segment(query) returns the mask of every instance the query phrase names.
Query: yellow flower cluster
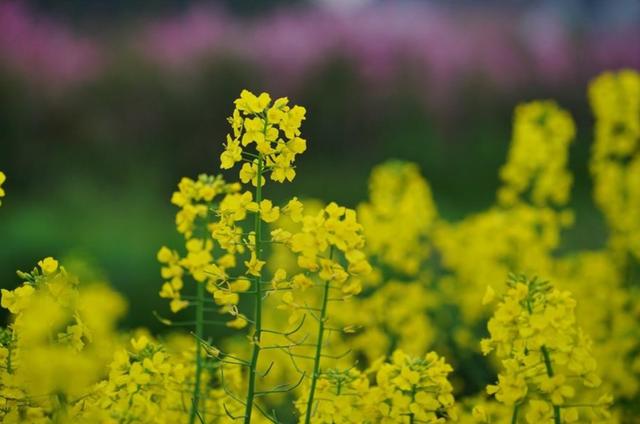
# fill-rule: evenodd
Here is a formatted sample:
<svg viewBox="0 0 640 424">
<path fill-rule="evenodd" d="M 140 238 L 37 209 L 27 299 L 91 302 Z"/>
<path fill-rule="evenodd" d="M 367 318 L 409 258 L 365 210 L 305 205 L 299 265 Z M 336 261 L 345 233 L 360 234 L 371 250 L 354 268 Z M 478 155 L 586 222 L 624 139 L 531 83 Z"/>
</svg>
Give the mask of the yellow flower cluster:
<svg viewBox="0 0 640 424">
<path fill-rule="evenodd" d="M 176 215 L 176 225 L 178 232 L 184 234 L 186 255 L 182 258 L 177 251 L 164 247 L 159 250 L 157 257 L 159 262 L 163 264 L 161 275 L 166 280 L 160 292 L 160 296 L 171 300 L 171 311 L 177 312 L 189 306 L 189 302 L 181 297 L 185 275 L 192 277 L 196 282 L 204 284 L 216 303 L 232 311 L 239 300 L 238 293 L 248 290 L 249 280 L 239 280 L 225 286 L 225 290 L 219 289 L 220 281 L 226 278 L 226 269 L 235 266 L 235 257 L 231 255 L 223 255 L 215 261 L 213 257 L 213 243 L 210 238 L 210 233 L 216 231 L 215 225 L 211 222 L 214 218 L 214 206 L 216 199 L 223 196 L 236 195 L 240 188 L 240 184 L 227 184 L 220 178 L 202 174 L 195 180 L 183 177 L 178 186 L 178 190 L 172 195 L 172 203 L 180 208 Z M 232 246 L 232 251 L 242 250 L 240 243 L 227 242 Z M 240 240 L 241 234 L 234 234 L 233 239 Z"/>
<path fill-rule="evenodd" d="M 474 286 L 474 290 L 452 293 L 468 318 L 475 319 L 485 312 L 476 299 L 486 285 L 504 280 L 504 275 L 513 270 L 528 273 L 550 274 L 553 266 L 552 255 L 559 244 L 561 230 L 572 224 L 573 216 L 570 210 L 555 210 L 567 204 L 572 178 L 567 168 L 568 148 L 575 132 L 574 124 L 569 114 L 551 101 L 535 101 L 518 106 L 514 115 L 513 134 L 506 164 L 502 167 L 500 174 L 503 184 L 498 191 L 498 204 L 486 210 L 469 216 L 461 221 L 453 223 L 442 222 L 434 231 L 434 243 L 442 257 L 443 264 L 453 272 L 461 284 Z"/>
<path fill-rule="evenodd" d="M 505 405 L 513 406 L 513 422 L 517 422 L 517 417 L 521 412 L 526 418 L 527 422 L 533 424 L 552 420 L 556 423 L 610 417 L 607 408 L 611 396 L 605 395 L 595 402 L 575 400 L 584 389 L 597 387 L 602 383 L 596 372 L 596 362 L 591 351 L 591 341 L 576 324 L 574 311 L 576 303 L 569 292 L 556 289 L 546 282 L 521 276 L 511 276 L 508 282 L 509 289 L 498 305 L 488 324 L 490 338 L 482 340 L 482 351 L 486 355 L 494 350 L 502 366 L 497 385 L 487 385 L 487 392 Z M 484 300 L 489 304 L 495 295 L 490 286 Z"/>
<path fill-rule="evenodd" d="M 442 423 L 451 418 L 452 407 L 454 403 L 453 388 L 446 377 L 453 370 L 445 361 L 434 352 L 430 352 L 422 358 L 413 358 L 400 351 L 394 351 L 390 363 L 382 364 L 376 375 L 377 387 L 372 388 L 369 396 L 371 401 L 378 406 L 378 415 L 373 422 L 389 424 L 394 423 L 409 422 Z"/>
<path fill-rule="evenodd" d="M 49 257 L 40 261 L 37 268 L 29 273 L 18 272 L 24 283 L 13 290 L 2 289 L 0 305 L 11 313 L 11 322 L 7 328 L 0 331 L 0 421 L 7 423 L 29 422 L 40 423 L 78 421 L 83 413 L 81 403 L 101 377 L 117 342 L 114 338 L 116 320 L 123 314 L 125 307 L 123 299 L 102 284 L 93 284 L 79 289 L 77 279 L 71 275 L 53 258 Z"/>
<path fill-rule="evenodd" d="M 321 280 L 333 284 L 333 288 L 340 289 L 344 295 L 358 294 L 362 286 L 360 277 L 365 276 L 370 272 L 371 268 L 362 249 L 364 245 L 364 238 L 362 232 L 362 226 L 357 222 L 355 211 L 344 207 L 339 206 L 335 203 L 331 203 L 316 214 L 302 217 L 302 205 L 298 206 L 300 217 L 291 219 L 301 221 L 301 227 L 299 232 L 291 233 L 285 230 L 279 229 L 271 231 L 272 241 L 279 243 L 284 243 L 297 257 L 297 263 L 299 267 L 307 272 L 316 273 Z M 285 282 L 284 270 L 277 270 L 275 281 L 276 288 L 294 287 L 304 289 L 308 284 L 308 276 L 300 275 L 295 276 L 290 282 Z M 347 265 L 343 267 L 338 259 L 339 254 L 343 255 Z M 291 202 L 284 208 L 290 210 Z"/>
<path fill-rule="evenodd" d="M 565 204 L 568 199 L 572 178 L 566 167 L 568 156 L 568 144 L 572 141 L 575 134 L 575 127 L 571 116 L 551 101 L 536 101 L 517 106 L 515 112 L 512 142 L 507 163 L 500 171 L 501 178 L 505 184 L 498 193 L 499 202 L 504 205 L 511 205 L 517 202 L 522 195 L 528 194 L 531 203 L 540 206 L 552 204 Z"/>
<path fill-rule="evenodd" d="M 183 178 L 178 185 L 178 191 L 174 192 L 170 202 L 180 208 L 179 212 L 176 215 L 176 227 L 179 233 L 183 234 L 188 240 L 193 236 L 194 230 L 197 226 L 197 222 L 208 217 L 215 197 L 227 193 L 237 193 L 240 189 L 240 185 L 226 184 L 220 175 L 216 177 L 202 174 L 195 180 L 188 178 Z"/>
<path fill-rule="evenodd" d="M 390 161 L 373 169 L 369 181 L 369 201 L 359 205 L 358 214 L 365 231 L 368 253 L 377 258 L 382 266 L 388 266 L 397 271 L 415 277 L 429 255 L 430 250 L 429 238 L 434 227 L 434 222 L 437 218 L 437 211 L 429 185 L 423 177 L 415 164 L 399 161 Z"/>
<path fill-rule="evenodd" d="M 613 248 L 624 255 L 628 251 L 636 260 L 640 260 L 640 184 L 640 74 L 631 70 L 623 70 L 617 73 L 607 72 L 598 77 L 590 86 L 589 97 L 596 120 L 595 127 L 595 139 L 590 166 L 595 185 L 594 192 L 595 201 L 602 210 L 609 226 L 613 231 L 611 235 L 611 241 Z"/>
<path fill-rule="evenodd" d="M 366 243 L 365 252 L 373 264 L 372 272 L 363 280 L 365 291 L 352 301 L 353 307 L 343 309 L 334 318 L 335 325 L 350 330 L 341 333 L 341 345 L 351 350 L 354 358 L 363 357 L 371 364 L 377 358 L 391 354 L 394 349 L 400 349 L 412 355 L 422 356 L 432 345 L 435 334 L 433 323 L 426 312 L 437 303 L 430 276 L 426 270 L 432 245 L 431 233 L 437 225 L 437 213 L 429 185 L 421 175 L 416 165 L 394 159 L 373 169 L 369 182 L 369 200 L 360 204 L 357 209 L 359 219 L 363 226 Z"/>
<path fill-rule="evenodd" d="M 452 369 L 446 362 L 435 353 L 431 352 L 422 357 L 412 357 L 397 349 L 392 355 L 390 362 L 383 362 L 383 358 L 375 362 L 372 367 L 363 373 L 353 368 L 343 371 L 331 369 L 322 375 L 317 386 L 318 396 L 317 410 L 310 422 L 316 424 L 363 424 L 442 423 L 455 420 L 453 389 L 447 378 Z M 307 404 L 299 400 L 296 404 L 303 417 L 306 410 Z M 374 384 L 371 384 L 367 374 L 375 374 Z"/>
<path fill-rule="evenodd" d="M 611 392 L 617 398 L 631 399 L 638 393 L 639 383 L 640 361 L 637 356 L 640 338 L 640 309 L 638 305 L 638 292 L 628 288 L 624 269 L 620 269 L 614 253 L 605 251 L 587 251 L 560 259 L 556 265 L 555 279 L 557 286 L 570 289 L 582 306 L 575 311 L 579 323 L 594 341 L 593 350 L 601 375 L 606 376 L 604 383 L 606 390 Z"/>
<path fill-rule="evenodd" d="M 517 202 L 505 202 L 457 222 L 433 221 L 431 231 L 425 236 L 414 228 L 413 241 L 406 241 L 406 251 L 435 251 L 440 264 L 422 263 L 416 281 L 398 279 L 398 268 L 385 264 L 372 252 L 376 280 L 382 282 L 382 286 L 356 299 L 356 312 L 343 314 L 342 320 L 356 324 L 356 334 L 344 335 L 345 344 L 370 360 L 388 349 L 399 346 L 415 354 L 420 353 L 412 349 L 427 349 L 434 344 L 439 348 L 474 349 L 474 329 L 483 319 L 485 308 L 479 301 L 486 286 L 500 281 L 512 270 L 549 275 L 562 287 L 579 295 L 583 306 L 577 313 L 583 326 L 594 338 L 592 353 L 601 365 L 603 375 L 608 375 L 603 388 L 618 397 L 634 399 L 638 392 L 640 362 L 635 359 L 638 346 L 640 310 L 633 306 L 638 293 L 627 288 L 630 264 L 619 263 L 608 250 L 558 255 L 557 249 L 561 241 L 561 230 L 572 223 L 572 211 L 552 208 L 565 205 L 568 197 L 548 194 L 545 201 L 536 201 L 532 194 L 539 181 L 547 181 L 546 172 L 570 175 L 566 169 L 566 159 L 573 126 L 569 116 L 556 106 L 544 102 L 527 104 L 528 114 L 516 114 L 514 127 L 524 127 L 529 124 L 518 122 L 537 110 L 555 111 L 557 118 L 546 122 L 556 141 L 554 149 L 548 146 L 537 153 L 549 155 L 549 162 L 561 158 L 556 166 L 544 167 L 545 160 L 538 161 L 539 167 L 518 177 L 528 179 Z M 450 341 L 443 345 L 442 333 L 428 329 L 438 322 L 448 322 L 451 304 L 458 310 L 463 320 L 450 330 Z M 373 246 L 368 236 L 382 238 L 376 230 L 379 225 L 361 213 L 369 249 Z M 428 272 L 434 264 L 444 266 L 444 275 L 435 278 Z M 511 419 L 498 407 L 492 406 L 494 420 Z M 510 162 L 519 160 L 513 145 L 506 168 L 518 168 Z M 429 213 L 433 208 L 415 203 L 416 215 Z M 387 286 L 406 291 L 406 296 L 394 296 Z M 525 140 L 514 128 L 514 145 Z M 402 215 L 402 211 L 392 209 L 386 219 L 393 220 L 393 212 Z M 401 320 L 408 314 L 413 314 L 414 320 Z M 537 145 L 529 139 L 529 149 L 535 149 Z M 412 221 L 407 218 L 405 227 L 412 228 Z M 505 190 L 514 185 L 505 179 Z M 394 172 L 385 172 L 386 178 L 392 179 Z M 420 336 L 411 337 L 413 327 Z M 358 211 L 371 207 L 372 200 Z M 393 162 L 388 165 L 392 170 L 399 163 Z M 410 343 L 419 338 L 423 345 Z M 538 143 L 547 143 L 547 139 L 538 139 Z M 568 196 L 568 186 L 562 189 Z"/>
<path fill-rule="evenodd" d="M 125 305 L 121 297 L 102 284 L 82 285 L 52 257 L 42 259 L 31 273 L 19 273 L 25 281 L 15 290 L 2 290 L 1 305 L 12 314 L 11 325 L 0 330 L 0 421 L 4 423 L 175 423 L 186 422 L 190 414 L 190 403 L 185 395 L 195 384 L 195 347 L 190 336 L 174 336 L 163 343 L 153 340 L 144 330 L 128 341 L 125 334 L 116 333 L 116 320 L 124 313 Z M 227 396 L 225 390 L 240 390 L 243 385 L 241 369 L 237 365 L 221 364 L 218 358 L 210 354 L 206 357 L 207 369 L 202 373 L 200 383 L 203 393 L 200 407 L 218 422 L 232 422 L 219 419 L 229 413 L 241 413 L 243 405 Z M 224 366 L 225 388 L 220 386 L 218 370 Z"/>
<path fill-rule="evenodd" d="M 189 337 L 178 337 L 163 344 L 149 339 L 144 333 L 130 340 L 130 344 L 114 352 L 113 361 L 109 364 L 108 377 L 95 386 L 93 393 L 83 403 L 83 407 L 87 408 L 87 422 L 181 423 L 187 421 L 190 411 L 190 405 L 185 393 L 193 388 L 195 376 L 194 358 L 196 349 Z M 226 411 L 237 413 L 242 410 L 242 405 L 227 396 L 223 389 L 217 383 L 216 372 L 207 371 L 202 374 L 200 383 L 203 393 L 199 408 L 218 421 L 220 417 L 226 417 Z M 225 365 L 226 388 L 238 389 L 241 385 L 240 367 Z M 211 358 L 210 364 L 218 363 L 216 359 Z"/>
<path fill-rule="evenodd" d="M 123 348 L 115 352 L 113 360 L 110 364 L 108 378 L 96 387 L 100 394 L 96 399 L 90 398 L 88 402 L 95 401 L 97 409 L 92 418 L 103 420 L 112 420 L 116 422 L 147 422 L 150 416 L 159 422 L 179 422 L 185 414 L 182 405 L 182 389 L 186 379 L 187 370 L 184 364 L 172 358 L 161 348 L 150 343 L 145 335 L 131 340 L 131 351 Z"/>
<path fill-rule="evenodd" d="M 485 310 L 477 300 L 487 285 L 502 281 L 510 271 L 515 270 L 531 273 L 537 272 L 548 276 L 553 266 L 553 253 L 560 243 L 560 232 L 570 221 L 570 214 L 559 213 L 549 208 L 538 208 L 525 204 L 519 204 L 508 208 L 493 207 L 485 211 L 471 215 L 460 221 L 452 223 L 444 222 L 436 228 L 434 235 L 435 245 L 442 258 L 442 263 L 452 273 L 456 280 L 450 289 L 450 297 L 460 306 L 465 316 L 473 321 L 484 314 Z M 468 289 L 461 291 L 457 290 L 458 285 L 464 285 Z"/>
<path fill-rule="evenodd" d="M 240 170 L 240 180 L 244 183 L 251 181 L 255 187 L 258 183 L 258 174 L 269 172 L 272 180 L 277 182 L 292 181 L 295 176 L 294 162 L 297 155 L 303 153 L 306 149 L 306 140 L 300 137 L 300 126 L 305 117 L 306 109 L 297 105 L 290 107 L 288 98 L 279 98 L 272 103 L 270 95 L 264 92 L 257 96 L 247 90 L 243 90 L 240 96 L 235 102 L 236 107 L 232 116 L 228 119 L 233 131 L 227 138 L 225 149 L 220 158 L 222 169 L 231 169 L 245 157 L 252 159 L 244 162 Z M 242 149 L 255 142 L 255 149 L 265 162 L 261 163 L 259 157 Z"/>
</svg>

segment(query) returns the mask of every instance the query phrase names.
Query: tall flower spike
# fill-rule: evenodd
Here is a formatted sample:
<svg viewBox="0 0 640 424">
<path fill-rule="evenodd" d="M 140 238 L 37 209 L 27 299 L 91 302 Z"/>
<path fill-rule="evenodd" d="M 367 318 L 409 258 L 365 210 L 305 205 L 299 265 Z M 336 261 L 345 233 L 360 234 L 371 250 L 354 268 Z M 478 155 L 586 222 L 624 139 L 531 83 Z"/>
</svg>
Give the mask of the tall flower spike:
<svg viewBox="0 0 640 424">
<path fill-rule="evenodd" d="M 595 129 L 595 139 L 590 166 L 594 181 L 594 197 L 597 204 L 603 211 L 608 224 L 612 231 L 610 243 L 616 252 L 624 254 L 628 251 L 640 262 L 640 184 L 640 73 L 633 70 L 623 70 L 616 73 L 606 72 L 593 81 L 589 88 L 589 97 L 596 120 Z"/>
<path fill-rule="evenodd" d="M 284 214 L 300 219 L 302 208 L 295 199 L 285 205 L 278 205 L 264 197 L 264 185 L 267 177 L 276 182 L 292 181 L 295 176 L 294 164 L 296 156 L 306 151 L 306 142 L 301 136 L 300 127 L 307 111 L 301 106 L 290 106 L 287 98 L 272 99 L 266 92 L 256 95 L 244 89 L 235 103 L 235 108 L 228 120 L 232 129 L 226 138 L 225 147 L 220 157 L 220 168 L 233 170 L 239 163 L 239 183 L 226 184 L 217 176 L 212 181 L 218 184 L 207 192 L 211 198 L 200 200 L 198 189 L 194 197 L 193 182 L 186 180 L 172 201 L 182 208 L 176 222 L 179 231 L 187 237 L 187 257 L 178 258 L 169 250 L 160 251 L 159 258 L 165 265 L 163 272 L 167 281 L 163 287 L 161 296 L 172 298 L 172 309 L 178 309 L 196 303 L 196 336 L 202 340 L 203 316 L 201 296 L 202 284 L 198 284 L 197 301 L 184 303 L 179 296 L 183 268 L 197 281 L 206 283 L 206 290 L 213 294 L 213 302 L 220 306 L 220 311 L 234 317 L 225 323 L 229 328 L 240 329 L 252 323 L 250 358 L 243 364 L 248 370 L 244 415 L 236 415 L 233 419 L 242 419 L 248 424 L 253 418 L 256 410 L 268 418 L 272 418 L 258 404 L 258 398 L 263 399 L 267 394 L 283 392 L 282 388 L 270 391 L 258 391 L 258 379 L 264 377 L 258 368 L 261 351 L 278 347 L 268 345 L 263 336 L 263 300 L 270 291 L 266 285 L 270 282 L 274 290 L 287 283 L 280 274 L 269 278 L 265 259 L 267 239 L 264 226 L 271 223 L 278 231 L 278 222 Z M 240 296 L 243 292 L 253 297 L 253 314 L 245 314 L 239 310 Z M 245 191 L 242 184 L 251 184 L 253 189 Z M 211 200 L 218 194 L 222 195 L 218 203 Z M 192 413 L 191 422 L 195 422 L 196 414 Z M 197 371 L 201 369 L 198 355 Z M 240 275 L 230 275 L 232 270 Z M 194 401 L 194 411 L 199 403 Z M 194 396 L 199 395 L 196 387 Z M 205 224 L 198 227 L 197 222 Z"/>
<path fill-rule="evenodd" d="M 184 236 L 186 253 L 182 256 L 178 251 L 163 246 L 158 252 L 157 259 L 162 264 L 161 273 L 164 282 L 160 291 L 160 297 L 170 299 L 170 310 L 175 313 L 183 309 L 194 307 L 194 321 L 176 322 L 160 318 L 167 325 L 187 325 L 193 327 L 196 347 L 194 359 L 195 365 L 195 373 L 192 386 L 193 394 L 189 408 L 189 422 L 193 424 L 206 402 L 202 395 L 202 389 L 205 360 L 205 351 L 202 344 L 206 325 L 222 324 L 234 328 L 244 328 L 248 322 L 244 316 L 238 313 L 239 294 L 249 289 L 245 284 L 233 284 L 228 275 L 228 270 L 236 267 L 236 257 L 231 253 L 243 253 L 246 247 L 240 242 L 241 232 L 240 228 L 219 227 L 212 223 L 215 219 L 228 220 L 238 215 L 246 214 L 246 205 L 252 201 L 246 198 L 241 207 L 236 207 L 233 214 L 225 213 L 221 205 L 229 198 L 243 198 L 239 193 L 241 184 L 227 184 L 221 177 L 202 174 L 197 179 L 183 178 L 178 185 L 178 190 L 172 194 L 171 202 L 179 208 L 175 219 L 177 231 Z M 221 313 L 231 315 L 231 319 L 223 323 L 205 319 L 205 302 L 218 307 Z M 195 294 L 182 295 L 186 277 L 190 277 L 195 283 Z M 214 257 L 214 241 L 229 249 L 227 253 Z"/>
<path fill-rule="evenodd" d="M 241 262 L 245 267 L 245 277 L 253 282 L 254 305 L 251 355 L 244 421 L 250 420 L 257 395 L 263 396 L 267 393 L 257 391 L 257 368 L 262 350 L 273 348 L 264 333 L 274 334 L 273 330 L 264 331 L 263 302 L 266 293 L 279 292 L 274 297 L 280 301 L 276 308 L 289 314 L 288 323 L 294 326 L 308 314 L 314 318 L 318 325 L 316 340 L 312 343 L 314 353 L 305 356 L 314 363 L 304 371 L 310 380 L 308 391 L 308 404 L 313 405 L 316 386 L 321 374 L 321 358 L 327 355 L 323 352 L 326 342 L 325 327 L 328 320 L 330 302 L 347 298 L 361 292 L 361 279 L 372 270 L 363 251 L 364 238 L 354 210 L 331 203 L 316 214 L 305 215 L 302 203 L 295 198 L 280 207 L 264 197 L 264 185 L 266 177 L 278 182 L 291 181 L 295 177 L 294 158 L 306 150 L 306 141 L 301 137 L 300 126 L 305 117 L 306 110 L 299 106 L 289 106 L 288 98 L 273 100 L 265 92 L 257 96 L 245 90 L 235 102 L 236 108 L 229 120 L 232 129 L 221 157 L 221 168 L 229 169 L 242 162 L 238 175 L 242 183 L 254 185 L 255 189 L 247 192 L 229 194 L 221 201 L 218 221 L 211 224 L 213 239 L 231 255 L 239 254 L 227 247 L 229 235 L 243 231 L 240 223 L 250 214 L 254 215 L 253 230 L 234 244 L 241 244 L 247 251 Z M 297 256 L 297 269 L 292 270 L 291 278 L 281 269 L 271 270 L 266 266 L 265 243 L 285 245 Z M 321 290 L 317 305 L 309 306 L 298 295 L 312 287 Z M 298 228 L 291 233 L 278 222 L 282 216 L 290 219 Z M 271 240 L 266 239 L 263 225 L 272 224 Z M 313 408 L 307 408 L 305 421 L 310 422 Z M 291 349 L 297 348 L 299 344 L 289 340 L 286 344 Z M 272 278 L 267 278 L 269 270 L 273 272 Z M 329 295 L 331 289 L 337 294 Z"/>
<path fill-rule="evenodd" d="M 512 142 L 507 161 L 499 173 L 504 183 L 498 194 L 499 202 L 504 205 L 510 205 L 517 202 L 522 195 L 529 194 L 531 203 L 538 206 L 557 205 L 564 205 L 568 200 L 572 178 L 566 167 L 568 156 L 568 147 L 575 135 L 575 126 L 569 113 L 559 107 L 553 101 L 536 101 L 519 105 L 515 110 Z"/>
<path fill-rule="evenodd" d="M 369 179 L 369 201 L 358 205 L 358 216 L 364 228 L 367 244 L 367 251 L 383 266 L 387 266 L 401 274 L 416 276 L 430 253 L 430 236 L 437 218 L 437 211 L 429 184 L 420 173 L 417 164 L 399 161 L 389 161 L 374 168 Z"/>
</svg>

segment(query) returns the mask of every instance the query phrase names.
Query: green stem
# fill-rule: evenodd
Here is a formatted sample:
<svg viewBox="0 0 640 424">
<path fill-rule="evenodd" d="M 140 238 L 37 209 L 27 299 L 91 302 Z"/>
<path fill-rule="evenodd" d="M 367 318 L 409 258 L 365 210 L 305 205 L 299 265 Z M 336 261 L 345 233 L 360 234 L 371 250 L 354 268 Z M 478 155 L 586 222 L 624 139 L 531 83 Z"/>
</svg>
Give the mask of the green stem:
<svg viewBox="0 0 640 424">
<path fill-rule="evenodd" d="M 511 424 L 517 424 L 518 419 L 518 415 L 520 406 L 521 405 L 517 404 L 514 407 L 513 413 L 512 415 Z"/>
<path fill-rule="evenodd" d="M 411 398 L 411 399 L 412 404 L 415 400 L 416 389 L 415 384 L 413 387 L 412 385 Z M 414 413 L 410 413 L 409 416 L 409 424 L 414 424 L 415 418 L 415 417 Z"/>
<path fill-rule="evenodd" d="M 13 373 L 12 362 L 12 354 L 13 340 L 12 340 L 8 343 L 7 348 L 8 353 L 7 358 L 7 371 L 8 375 Z"/>
<path fill-rule="evenodd" d="M 553 377 L 554 373 L 551 362 L 550 356 L 546 346 L 543 345 L 541 348 L 547 373 L 548 377 Z M 554 424 L 561 424 L 561 414 L 560 407 L 556 405 L 553 405 L 554 415 Z"/>
<path fill-rule="evenodd" d="M 330 285 L 330 281 L 325 281 L 324 285 L 321 310 L 316 350 L 314 357 L 314 361 L 313 370 L 305 417 L 305 424 L 309 424 L 311 420 L 316 384 L 319 376 L 320 368 L 320 364 L 324 334 L 325 324 L 327 316 L 327 309 Z M 331 259 L 333 255 L 333 247 L 330 254 Z"/>
<path fill-rule="evenodd" d="M 262 315 L 262 281 L 261 276 L 256 277 L 255 302 L 255 328 L 253 338 L 253 350 L 249 370 L 249 378 L 244 419 L 245 424 L 250 424 L 255 394 L 256 380 L 256 373 L 259 355 L 261 350 L 260 343 L 262 331 L 262 323 L 261 319 Z M 255 249 L 256 259 L 261 261 L 262 253 L 262 229 L 260 212 L 258 211 L 255 215 L 254 227 L 256 248 Z M 259 205 L 262 200 L 262 173 L 264 164 L 264 160 L 261 153 L 258 159 L 257 186 L 255 192 L 255 201 Z"/>
<path fill-rule="evenodd" d="M 54 423 L 61 423 L 66 422 L 67 418 L 67 398 L 65 394 L 61 392 L 57 392 L 55 397 L 57 404 L 57 409 L 54 413 L 53 420 Z"/>
<path fill-rule="evenodd" d="M 192 402 L 189 421 L 190 424 L 194 424 L 198 413 L 198 409 L 200 401 L 200 391 L 202 368 L 202 345 L 204 321 L 204 297 L 205 291 L 204 282 L 197 282 L 196 320 L 196 326 L 195 330 L 196 338 L 196 363 L 195 378 Z"/>
</svg>

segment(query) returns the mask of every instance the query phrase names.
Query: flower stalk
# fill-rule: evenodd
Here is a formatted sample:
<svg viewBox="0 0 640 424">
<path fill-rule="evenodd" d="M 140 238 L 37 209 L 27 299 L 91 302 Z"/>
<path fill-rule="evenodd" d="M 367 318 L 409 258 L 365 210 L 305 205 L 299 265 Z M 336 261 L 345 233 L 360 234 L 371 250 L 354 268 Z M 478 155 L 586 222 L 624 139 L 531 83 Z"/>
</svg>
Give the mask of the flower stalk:
<svg viewBox="0 0 640 424">
<path fill-rule="evenodd" d="M 253 337 L 253 349 L 249 369 L 249 378 L 244 418 L 244 424 L 250 424 L 255 394 L 257 365 L 261 348 L 260 344 L 262 332 L 262 279 L 260 275 L 255 278 L 256 283 L 254 292 L 255 296 L 255 310 L 254 315 L 255 325 Z M 255 235 L 255 254 L 258 261 L 262 259 L 262 228 L 260 210 L 255 213 L 254 229 Z M 257 183 L 255 191 L 255 201 L 259 205 L 262 200 L 262 176 L 264 164 L 263 154 L 260 154 L 257 161 Z"/>
<path fill-rule="evenodd" d="M 515 404 L 514 407 L 511 422 L 511 424 L 517 424 L 520 406 L 519 404 Z"/>
<path fill-rule="evenodd" d="M 196 306 L 195 327 L 196 341 L 196 364 L 195 377 L 192 402 L 189 419 L 189 424 L 194 424 L 197 416 L 201 393 L 200 392 L 202 369 L 202 345 L 204 321 L 204 292 L 205 290 L 204 283 L 197 283 Z"/>
<path fill-rule="evenodd" d="M 328 302 L 330 285 L 330 281 L 326 280 L 324 283 L 319 323 L 318 335 L 317 339 L 311 383 L 309 392 L 305 417 L 305 424 L 309 424 L 311 421 L 315 391 L 320 372 L 320 364 L 325 327 L 327 316 Z M 330 259 L 333 259 L 333 247 L 330 254 Z"/>
<path fill-rule="evenodd" d="M 552 367 L 550 355 L 547 348 L 543 345 L 541 349 L 543 355 L 546 371 L 549 378 L 553 377 L 554 375 L 553 367 Z M 560 407 L 557 405 L 553 405 L 554 417 L 554 424 L 561 424 L 561 416 Z"/>
</svg>

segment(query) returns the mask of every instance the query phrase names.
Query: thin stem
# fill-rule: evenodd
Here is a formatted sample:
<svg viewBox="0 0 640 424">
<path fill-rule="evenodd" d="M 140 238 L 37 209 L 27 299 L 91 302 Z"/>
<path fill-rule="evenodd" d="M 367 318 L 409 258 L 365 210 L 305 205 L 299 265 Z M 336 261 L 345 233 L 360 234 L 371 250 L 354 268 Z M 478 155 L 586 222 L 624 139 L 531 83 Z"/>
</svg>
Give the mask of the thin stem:
<svg viewBox="0 0 640 424">
<path fill-rule="evenodd" d="M 543 345 L 541 348 L 548 377 L 553 377 L 554 373 L 551 362 L 550 356 L 546 346 Z M 560 407 L 556 405 L 553 405 L 554 415 L 554 424 L 561 424 L 561 414 Z"/>
<path fill-rule="evenodd" d="M 517 424 L 518 419 L 518 415 L 520 406 L 521 405 L 517 404 L 514 407 L 513 413 L 512 415 L 511 424 Z"/>
<path fill-rule="evenodd" d="M 197 283 L 197 294 L 195 330 L 196 338 L 196 362 L 195 379 L 191 409 L 190 413 L 189 424 L 194 424 L 198 415 L 198 409 L 200 401 L 200 391 L 202 368 L 202 345 L 204 321 L 204 298 L 205 290 L 204 283 Z"/>
<path fill-rule="evenodd" d="M 57 409 L 54 413 L 53 420 L 54 423 L 62 423 L 66 421 L 67 415 L 67 399 L 64 393 L 60 392 L 55 394 L 55 398 L 57 403 Z"/>
<path fill-rule="evenodd" d="M 319 320 L 319 325 L 318 336 L 315 355 L 314 358 L 314 363 L 310 388 L 307 404 L 305 419 L 305 424 L 310 424 L 311 419 L 315 390 L 320 369 L 320 362 L 322 354 L 322 349 L 325 323 L 327 318 L 327 309 L 329 293 L 330 281 L 326 280 L 324 284 L 320 319 Z M 332 247 L 330 257 L 333 257 L 333 249 Z"/>
<path fill-rule="evenodd" d="M 416 392 L 415 384 L 414 386 L 412 386 L 411 398 L 412 404 L 415 400 L 415 396 Z M 409 424 L 414 424 L 415 416 L 415 414 L 414 413 L 410 413 L 409 416 Z"/>
<path fill-rule="evenodd" d="M 256 278 L 255 301 L 255 328 L 253 338 L 253 350 L 249 370 L 249 378 L 244 418 L 244 423 L 249 424 L 251 420 L 252 410 L 254 401 L 258 360 L 261 348 L 260 345 L 262 330 L 262 285 L 261 275 Z M 262 256 L 262 234 L 261 215 L 259 211 L 255 215 L 254 227 L 256 244 L 255 249 L 256 260 L 260 261 Z M 255 192 L 255 201 L 259 205 L 262 200 L 262 171 L 264 164 L 264 160 L 261 153 L 258 158 L 258 163 L 257 184 Z"/>
<path fill-rule="evenodd" d="M 8 374 L 12 374 L 13 373 L 12 368 L 12 356 L 13 344 L 13 340 L 12 340 L 8 343 L 7 350 L 8 351 L 7 358 L 7 370 Z"/>
</svg>

